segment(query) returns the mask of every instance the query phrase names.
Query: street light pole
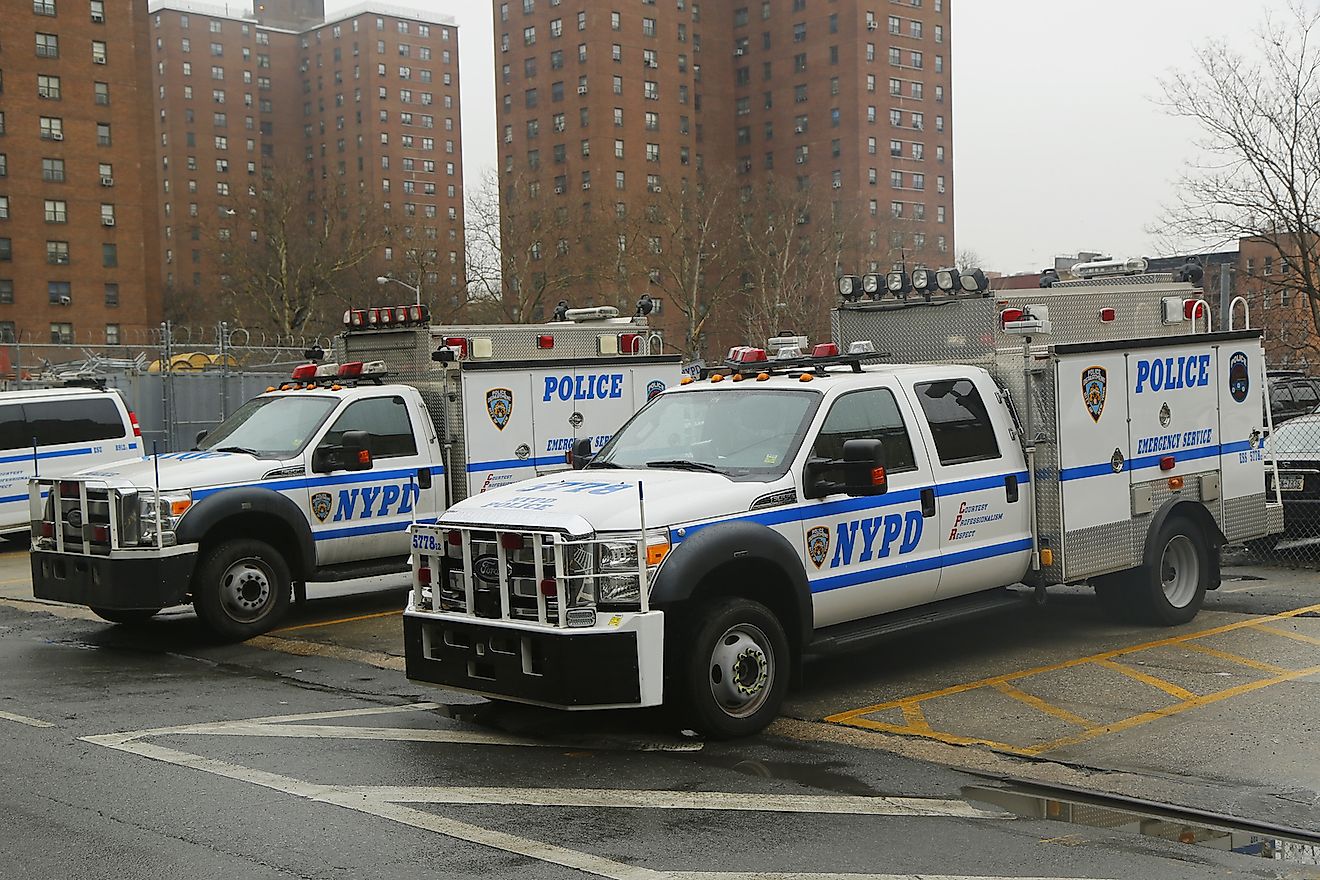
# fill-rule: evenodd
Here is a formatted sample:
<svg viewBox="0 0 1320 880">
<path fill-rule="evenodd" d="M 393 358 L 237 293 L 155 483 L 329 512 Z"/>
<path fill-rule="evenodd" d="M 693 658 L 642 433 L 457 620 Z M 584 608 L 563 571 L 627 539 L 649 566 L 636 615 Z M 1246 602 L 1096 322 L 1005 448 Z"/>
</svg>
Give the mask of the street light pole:
<svg viewBox="0 0 1320 880">
<path fill-rule="evenodd" d="M 376 280 L 379 285 L 384 286 L 391 282 L 398 284 L 414 292 L 416 305 L 421 305 L 421 299 L 422 295 L 420 278 L 418 285 L 415 286 L 401 280 L 392 276 L 377 276 Z"/>
</svg>

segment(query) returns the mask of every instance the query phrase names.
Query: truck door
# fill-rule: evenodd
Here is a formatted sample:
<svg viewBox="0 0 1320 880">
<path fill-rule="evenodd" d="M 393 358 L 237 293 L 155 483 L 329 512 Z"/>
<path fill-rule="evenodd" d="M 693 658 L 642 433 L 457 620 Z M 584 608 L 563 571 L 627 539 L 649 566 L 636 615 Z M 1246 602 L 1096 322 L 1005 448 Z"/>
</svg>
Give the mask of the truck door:
<svg viewBox="0 0 1320 880">
<path fill-rule="evenodd" d="M 311 475 L 309 479 L 311 522 L 319 566 L 407 555 L 409 551 L 408 527 L 414 520 L 433 521 L 437 515 L 437 498 L 443 493 L 441 476 L 431 471 L 434 464 L 422 436 L 423 426 L 415 421 L 406 400 L 401 395 L 385 395 L 352 401 L 332 422 L 315 446 L 338 446 L 347 431 L 367 431 L 373 460 L 372 470 Z M 430 488 L 421 488 L 423 470 L 430 474 Z"/>
<path fill-rule="evenodd" d="M 465 364 L 461 377 L 463 439 L 466 473 L 453 474 L 454 483 L 467 479 L 467 497 L 534 476 L 537 462 L 551 454 L 540 448 L 533 434 L 533 400 L 538 391 L 532 373 L 526 369 L 484 369 L 474 364 Z M 564 462 L 563 452 L 558 452 L 558 461 Z"/>
<path fill-rule="evenodd" d="M 987 402 L 976 382 L 968 376 L 915 383 L 909 390 L 923 416 L 919 427 L 933 453 L 934 492 L 938 509 L 935 524 L 940 544 L 942 565 L 937 594 L 940 600 L 1018 582 L 1027 568 L 1031 546 L 1028 480 L 1018 448 L 1007 446 L 1012 422 L 1004 405 L 993 399 Z"/>
<path fill-rule="evenodd" d="M 841 460 L 845 440 L 881 438 L 885 446 L 888 487 L 887 494 L 868 498 L 851 498 L 841 492 L 830 495 L 804 510 L 802 557 L 812 588 L 817 628 L 929 602 L 934 598 L 940 575 L 940 543 L 935 521 L 936 504 L 929 461 L 923 442 L 913 435 L 893 390 L 886 388 L 855 391 L 838 397 L 832 404 L 812 445 L 814 458 Z M 843 474 L 827 472 L 822 477 L 834 483 L 843 483 Z"/>
</svg>

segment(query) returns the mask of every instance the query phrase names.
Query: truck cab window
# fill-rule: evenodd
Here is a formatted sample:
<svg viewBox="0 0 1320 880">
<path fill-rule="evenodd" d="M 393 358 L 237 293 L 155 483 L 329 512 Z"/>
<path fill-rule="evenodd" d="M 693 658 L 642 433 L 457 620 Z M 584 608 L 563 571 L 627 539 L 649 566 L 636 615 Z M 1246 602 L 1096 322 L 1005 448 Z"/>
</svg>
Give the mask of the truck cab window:
<svg viewBox="0 0 1320 880">
<path fill-rule="evenodd" d="M 833 404 L 815 441 L 813 451 L 816 457 L 838 460 L 842 459 L 844 442 L 856 439 L 878 439 L 883 442 L 887 470 L 894 473 L 913 470 L 916 466 L 909 434 L 892 392 L 887 389 L 878 389 L 845 394 Z"/>
<path fill-rule="evenodd" d="M 125 437 L 127 430 L 118 408 L 110 399 L 78 399 L 24 403 L 23 408 L 28 430 L 40 446 L 91 442 Z"/>
<path fill-rule="evenodd" d="M 945 466 L 997 458 L 1001 456 L 987 409 L 975 385 L 969 379 L 956 379 L 919 384 L 915 386 L 916 395 L 929 424 L 940 462 Z"/>
<path fill-rule="evenodd" d="M 366 431 L 370 437 L 370 449 L 374 458 L 381 458 L 417 455 L 417 449 L 405 402 L 401 396 L 365 399 L 350 404 L 334 423 L 321 442 L 321 446 L 332 446 L 341 444 L 344 433 L 351 431 Z"/>
</svg>

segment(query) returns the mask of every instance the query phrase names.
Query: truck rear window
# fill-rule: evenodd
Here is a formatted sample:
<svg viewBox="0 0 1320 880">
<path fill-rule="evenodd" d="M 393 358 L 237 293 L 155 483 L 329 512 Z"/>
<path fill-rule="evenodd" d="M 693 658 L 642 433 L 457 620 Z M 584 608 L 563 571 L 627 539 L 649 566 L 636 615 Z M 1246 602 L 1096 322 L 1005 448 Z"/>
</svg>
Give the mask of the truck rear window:
<svg viewBox="0 0 1320 880">
<path fill-rule="evenodd" d="M 109 398 L 81 398 L 31 402 L 0 407 L 0 449 L 30 448 L 34 445 L 45 447 L 123 438 L 129 433 L 119 409 Z"/>
<path fill-rule="evenodd" d="M 998 458 L 1000 454 L 993 426 L 981 396 L 971 380 L 957 379 L 919 384 L 915 386 L 916 395 L 929 424 L 940 462 L 944 466 Z"/>
</svg>

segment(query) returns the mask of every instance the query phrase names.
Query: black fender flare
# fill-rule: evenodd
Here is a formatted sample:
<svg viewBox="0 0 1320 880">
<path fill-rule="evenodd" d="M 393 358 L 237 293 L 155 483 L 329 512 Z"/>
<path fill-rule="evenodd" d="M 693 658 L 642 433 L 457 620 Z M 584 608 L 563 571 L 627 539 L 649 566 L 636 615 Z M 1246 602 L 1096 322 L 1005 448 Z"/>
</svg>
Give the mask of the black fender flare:
<svg viewBox="0 0 1320 880">
<path fill-rule="evenodd" d="M 1217 589 L 1221 584 L 1219 563 L 1220 547 L 1229 542 L 1204 504 L 1195 500 L 1175 497 L 1169 499 L 1153 514 L 1147 534 L 1143 555 L 1143 564 L 1148 567 L 1159 566 L 1163 548 L 1158 546 L 1158 537 L 1167 521 L 1174 516 L 1185 516 L 1198 526 L 1209 540 L 1212 568 L 1209 589 Z"/>
<path fill-rule="evenodd" d="M 770 566 L 783 574 L 790 588 L 792 606 L 798 617 L 798 629 L 793 633 L 799 646 L 809 644 L 813 630 L 812 594 L 800 554 L 782 535 L 763 525 L 745 521 L 731 521 L 702 527 L 671 550 L 659 571 L 651 591 L 651 604 L 661 608 L 678 605 L 691 599 L 696 588 L 710 572 L 729 563 L 757 563 Z"/>
<path fill-rule="evenodd" d="M 287 560 L 295 579 L 303 579 L 314 570 L 316 557 L 314 540 L 309 521 L 299 506 L 286 496 L 270 489 L 257 486 L 224 489 L 214 492 L 192 506 L 180 521 L 177 537 L 179 544 L 201 543 L 214 528 L 225 520 L 260 514 L 274 517 L 289 527 L 294 536 L 296 558 Z"/>
</svg>

